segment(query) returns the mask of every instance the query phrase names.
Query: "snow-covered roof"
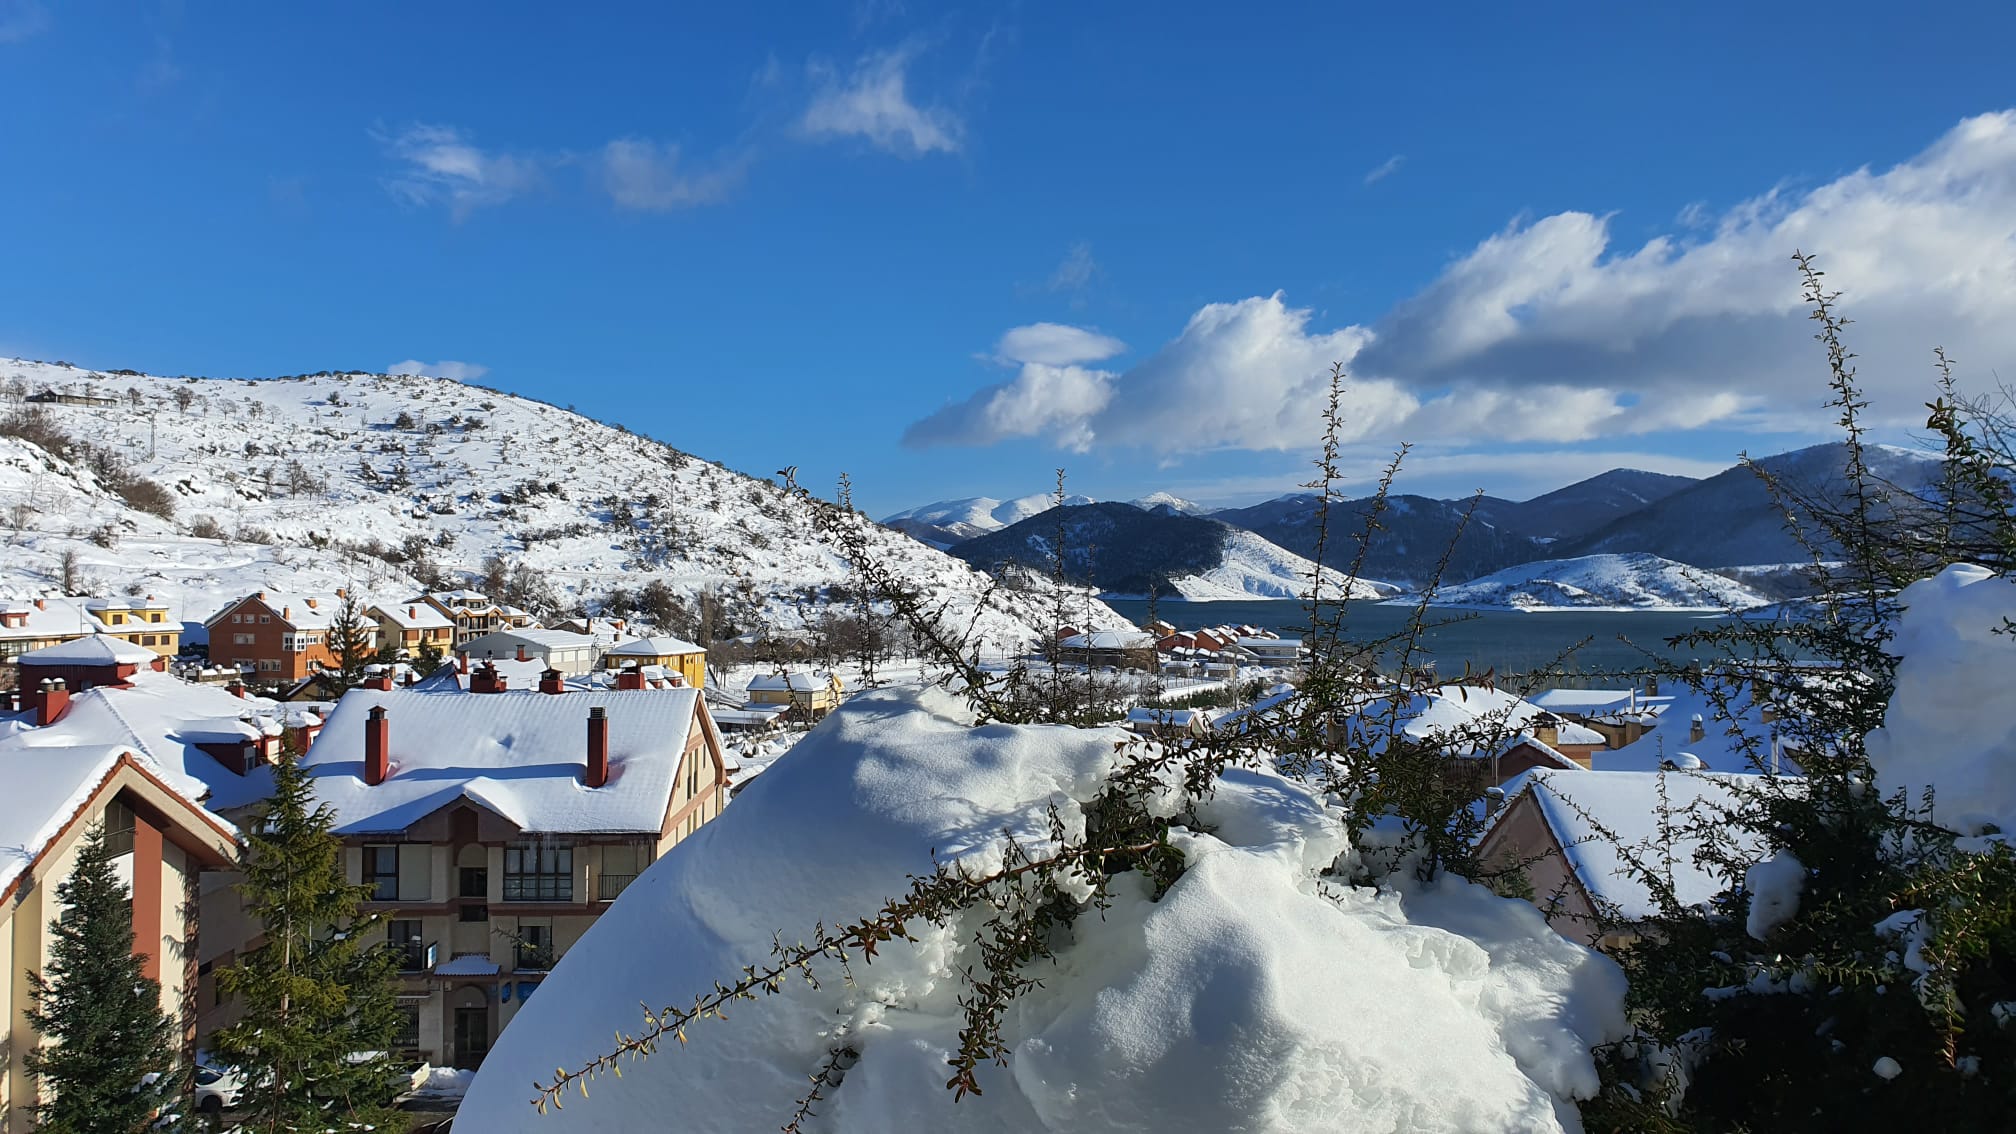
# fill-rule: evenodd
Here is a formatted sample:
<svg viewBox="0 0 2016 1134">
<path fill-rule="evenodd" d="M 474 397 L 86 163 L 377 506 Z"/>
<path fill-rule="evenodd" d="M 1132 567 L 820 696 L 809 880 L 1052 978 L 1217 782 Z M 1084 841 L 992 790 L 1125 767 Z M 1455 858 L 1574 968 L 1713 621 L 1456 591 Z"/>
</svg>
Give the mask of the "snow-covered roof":
<svg viewBox="0 0 2016 1134">
<path fill-rule="evenodd" d="M 401 629 L 448 629 L 454 626 L 453 620 L 432 605 L 416 601 L 407 603 L 380 604 L 372 608 L 377 620 Z"/>
<path fill-rule="evenodd" d="M 56 596 L 46 596 L 39 599 L 20 599 L 7 601 L 0 608 L 23 624 L 16 626 L 0 626 L 0 640 L 22 640 L 105 632 L 114 628 L 97 616 L 98 612 L 116 609 L 167 609 L 167 605 L 150 597 L 142 600 L 79 599 Z M 171 632 L 181 630 L 179 623 L 165 622 L 117 626 L 119 633 L 152 627 L 156 630 Z"/>
<path fill-rule="evenodd" d="M 1562 688 L 1539 691 L 1527 697 L 1530 702 L 1551 712 L 1593 716 L 1629 710 L 1639 705 L 1642 695 L 1635 689 L 1571 689 Z"/>
<path fill-rule="evenodd" d="M 1707 769 L 1718 772 L 1753 773 L 1768 771 L 1774 727 L 1764 721 L 1760 706 L 1752 703 L 1747 686 L 1710 677 L 1708 687 L 1721 695 L 1679 684 L 1656 698 L 1641 698 L 1641 718 L 1652 724 L 1639 740 L 1618 748 L 1598 751 L 1593 756 L 1593 768 L 1607 771 L 1655 771 L 1684 754 L 1695 755 Z M 1697 715 L 1703 723 L 1703 737 L 1698 740 L 1690 740 L 1691 724 Z M 1756 761 L 1746 747 L 1745 738 L 1756 741 Z M 1781 758 L 1781 770 L 1792 771 L 1797 769 Z"/>
<path fill-rule="evenodd" d="M 95 634 L 23 653 L 16 660 L 22 666 L 82 666 L 132 664 L 150 664 L 160 656 L 153 651 L 107 634 Z"/>
<path fill-rule="evenodd" d="M 0 794 L 0 893 L 5 893 L 82 808 L 127 750 L 119 745 L 79 746 L 58 755 L 16 743 L 0 743 L 0 782 L 7 786 Z"/>
<path fill-rule="evenodd" d="M 276 616 L 298 630 L 323 630 L 329 627 L 334 616 L 345 600 L 341 597 L 333 594 L 290 593 L 266 590 L 232 600 L 207 619 L 205 625 L 216 625 L 218 620 L 249 598 L 256 598 Z"/>
<path fill-rule="evenodd" d="M 477 660 L 492 655 L 501 657 L 514 655 L 521 644 L 531 653 L 543 654 L 568 651 L 591 651 L 595 643 L 593 636 L 561 630 L 534 628 L 500 630 L 478 636 L 455 648 L 455 652 Z"/>
<path fill-rule="evenodd" d="M 1451 684 L 1405 694 L 1396 705 L 1387 697 L 1375 698 L 1364 711 L 1352 718 L 1352 726 L 1378 734 L 1384 730 L 1389 712 L 1399 731 L 1417 740 L 1440 740 L 1446 743 L 1452 755 L 1482 755 L 1477 746 L 1482 742 L 1522 733 L 1531 736 L 1536 725 L 1551 714 L 1509 692 L 1477 686 Z M 1602 745 L 1602 735 L 1584 726 L 1555 718 L 1558 731 L 1555 745 Z"/>
<path fill-rule="evenodd" d="M 606 655 L 622 657 L 660 657 L 705 653 L 704 647 L 673 636 L 659 635 L 626 641 L 606 650 Z"/>
<path fill-rule="evenodd" d="M 1177 728 L 1188 728 L 1197 723 L 1209 724 L 1213 717 L 1207 710 L 1191 708 L 1171 708 L 1137 707 L 1129 710 L 1126 719 L 1129 724 L 1147 724 Z"/>
<path fill-rule="evenodd" d="M 68 708 L 53 725 L 20 731 L 4 743 L 33 748 L 116 746 L 140 751 L 160 772 L 165 783 L 189 799 L 200 801 L 214 813 L 262 800 L 270 791 L 270 776 L 264 767 L 242 776 L 220 763 L 197 745 L 218 741 L 219 721 L 253 718 L 249 726 L 264 735 L 272 735 L 285 709 L 262 698 L 240 698 L 217 686 L 191 683 L 143 668 L 131 678 L 131 687 L 96 687 L 71 696 Z"/>
<path fill-rule="evenodd" d="M 795 672 L 787 674 L 760 674 L 752 678 L 746 688 L 751 691 L 778 691 L 809 692 L 830 687 L 833 681 L 832 674 L 823 672 L 814 673 Z"/>
<path fill-rule="evenodd" d="M 1684 834 L 1691 812 L 1710 820 L 1723 809 L 1735 809 L 1742 783 L 1760 783 L 1758 779 L 1710 772 L 1572 772 L 1538 768 L 1507 783 L 1507 811 L 1521 794 L 1530 796 L 1590 897 L 1629 919 L 1641 919 L 1658 912 L 1650 888 L 1630 864 L 1639 863 L 1664 875 L 1670 867 L 1675 897 L 1684 906 L 1707 901 L 1726 888 L 1726 882 L 1694 859 L 1702 841 Z M 1661 838 L 1661 799 L 1672 817 L 1673 842 L 1669 852 Z M 1741 849 L 1756 837 L 1726 825 L 1719 829 Z M 1617 843 L 1601 835 L 1598 829 L 1616 834 Z M 1761 858 L 1762 845 L 1750 848 Z"/>
<path fill-rule="evenodd" d="M 499 974 L 500 966 L 483 954 L 462 954 L 437 964 L 433 971 L 434 975 L 441 976 L 471 977 L 476 976 L 493 976 Z"/>
<path fill-rule="evenodd" d="M 459 609 L 489 609 L 495 605 L 489 597 L 483 593 L 467 589 L 459 589 L 427 593 L 425 597 L 442 605 Z"/>
<path fill-rule="evenodd" d="M 344 695 L 305 759 L 319 797 L 335 808 L 339 834 L 395 832 L 459 799 L 467 798 L 530 833 L 656 833 L 664 820 L 679 764 L 701 697 L 694 689 L 574 692 L 555 695 L 515 690 L 494 694 L 409 690 L 387 692 L 358 689 Z M 604 707 L 609 719 L 610 781 L 593 790 L 582 783 L 586 757 L 586 719 L 594 706 Z M 363 781 L 364 721 L 376 705 L 387 709 L 391 774 L 377 786 Z"/>
</svg>

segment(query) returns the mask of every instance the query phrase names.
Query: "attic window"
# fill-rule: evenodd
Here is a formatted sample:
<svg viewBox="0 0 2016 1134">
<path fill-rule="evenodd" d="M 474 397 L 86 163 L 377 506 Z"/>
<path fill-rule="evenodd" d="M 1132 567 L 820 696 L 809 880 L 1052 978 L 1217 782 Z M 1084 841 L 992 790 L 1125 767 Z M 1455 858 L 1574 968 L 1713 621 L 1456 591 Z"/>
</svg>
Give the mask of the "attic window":
<svg viewBox="0 0 2016 1134">
<path fill-rule="evenodd" d="M 104 816 L 104 837 L 108 853 L 114 858 L 134 852 L 135 815 L 131 809 L 121 801 L 115 799 L 106 805 Z"/>
</svg>

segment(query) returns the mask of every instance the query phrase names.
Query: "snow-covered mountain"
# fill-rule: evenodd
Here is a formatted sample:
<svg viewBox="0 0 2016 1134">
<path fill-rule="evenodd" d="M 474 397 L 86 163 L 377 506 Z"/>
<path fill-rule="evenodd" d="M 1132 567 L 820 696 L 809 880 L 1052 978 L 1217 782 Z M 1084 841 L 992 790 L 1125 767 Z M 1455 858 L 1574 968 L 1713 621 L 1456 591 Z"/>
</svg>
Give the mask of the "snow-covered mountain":
<svg viewBox="0 0 2016 1134">
<path fill-rule="evenodd" d="M 1159 491 L 1131 501 L 1134 506 L 1150 512 L 1166 511 L 1183 515 L 1209 515 L 1215 510 L 1164 491 Z"/>
<path fill-rule="evenodd" d="M 1160 594 L 1200 601 L 1295 597 L 1305 589 L 1314 564 L 1253 534 L 1209 518 L 1188 516 L 1169 510 L 1150 512 L 1128 503 L 1100 502 L 1043 513 L 1021 523 L 959 544 L 952 553 L 979 567 L 994 570 L 1013 565 L 1017 578 L 1050 571 L 1059 527 L 1063 529 L 1068 577 L 1114 595 L 1141 595 L 1153 588 Z M 1360 581 L 1354 593 L 1359 597 L 1378 597 L 1398 591 L 1391 585 Z"/>
<path fill-rule="evenodd" d="M 1436 593 L 1436 605 L 1508 608 L 1531 611 L 1572 609 L 1627 610 L 1737 610 L 1761 605 L 1768 601 L 1764 595 L 1720 574 L 1644 553 L 1594 555 L 1521 564 Z"/>
<path fill-rule="evenodd" d="M 808 509 L 779 487 L 556 407 L 453 381 L 413 376 L 332 373 L 264 380 L 177 378 L 86 371 L 64 365 L 0 359 L 0 459 L 1 595 L 46 593 L 60 587 L 67 557 L 75 590 L 161 595 L 187 620 L 201 620 L 229 598 L 257 589 L 327 592 L 344 584 L 395 602 L 434 582 L 498 581 L 554 610 L 597 609 L 611 593 L 663 582 L 694 619 L 706 612 L 713 634 L 796 628 L 823 611 L 822 588 L 849 582 L 848 565 L 813 529 Z M 969 610 L 988 583 L 982 574 L 932 548 L 870 524 L 872 545 L 885 562 L 956 609 Z M 1046 623 L 1037 595 L 1001 595 L 1005 611 L 982 618 L 990 648 L 1014 649 Z M 1093 602 L 1091 621 L 1121 626 L 1118 615 Z M 31 438 L 52 428 L 67 458 Z M 53 391 L 73 400 L 36 405 L 24 399 Z"/>
<path fill-rule="evenodd" d="M 979 497 L 926 504 L 885 517 L 882 523 L 941 549 L 1012 525 L 1048 510 L 1058 504 L 1055 495 L 1038 493 L 1007 500 Z M 1092 502 L 1091 498 L 1078 495 L 1066 495 L 1064 503 L 1075 506 Z"/>
</svg>

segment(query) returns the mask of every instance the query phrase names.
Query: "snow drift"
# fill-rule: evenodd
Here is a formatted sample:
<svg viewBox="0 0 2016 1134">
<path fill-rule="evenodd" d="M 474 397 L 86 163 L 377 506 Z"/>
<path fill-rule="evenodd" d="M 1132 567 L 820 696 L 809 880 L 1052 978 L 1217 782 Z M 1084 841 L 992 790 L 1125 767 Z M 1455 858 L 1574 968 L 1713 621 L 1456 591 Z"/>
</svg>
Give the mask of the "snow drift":
<svg viewBox="0 0 2016 1134">
<path fill-rule="evenodd" d="M 1905 608 L 1891 649 L 1901 657 L 1883 727 L 1867 736 L 1867 752 L 1883 794 L 1902 790 L 1914 804 L 1926 788 L 1934 789 L 1934 821 L 1964 834 L 1975 835 L 1991 824 L 2005 833 L 2016 829 L 2016 718 L 2009 713 L 2009 675 L 2016 666 L 2016 641 L 2001 631 L 2007 619 L 2016 619 L 2016 583 L 1977 566 L 1960 565 L 1908 587 L 1899 598 Z"/>
<path fill-rule="evenodd" d="M 976 922 L 915 926 L 917 944 L 896 943 L 814 989 L 801 984 L 688 1028 L 688 1037 L 541 1117 L 530 1106 L 534 1084 L 605 1051 L 617 1031 L 640 1031 L 641 1006 L 681 1005 L 769 953 L 774 937 L 808 938 L 815 923 L 870 914 L 937 858 L 985 870 L 1000 862 L 1003 832 L 1040 844 L 1053 806 L 1071 839 L 1116 756 L 1116 731 L 972 725 L 960 706 L 940 693 L 883 691 L 852 700 L 751 785 L 723 815 L 650 868 L 566 957 L 490 1053 L 457 1119 L 477 1130 L 546 1132 L 629 1129 L 777 1130 L 839 1037 L 860 1055 L 807 1129 L 822 1131 L 1289 1131 L 1578 1130 L 1573 1100 L 1598 1088 L 1589 1046 L 1622 1036 L 1623 976 L 1612 962 L 1554 935 L 1533 907 L 1458 881 L 1375 891 L 1320 876 L 1349 851 L 1337 813 L 1303 788 L 1266 773 L 1232 772 L 1179 841 L 1188 870 L 1158 901 L 1138 876 L 1118 877 L 1110 910 L 1082 914 L 1006 1019 L 1010 1066 L 981 1068 L 982 1095 L 956 1102 L 946 1089 Z"/>
</svg>

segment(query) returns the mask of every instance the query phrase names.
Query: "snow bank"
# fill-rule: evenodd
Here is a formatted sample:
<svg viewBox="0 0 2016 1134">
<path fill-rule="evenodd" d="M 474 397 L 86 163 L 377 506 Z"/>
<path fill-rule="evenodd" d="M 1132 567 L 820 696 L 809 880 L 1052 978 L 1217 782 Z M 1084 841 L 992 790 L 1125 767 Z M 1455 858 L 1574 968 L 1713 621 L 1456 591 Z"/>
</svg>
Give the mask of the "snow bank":
<svg viewBox="0 0 2016 1134">
<path fill-rule="evenodd" d="M 1572 1099 L 1596 1090 L 1590 1045 L 1623 1036 L 1622 974 L 1612 963 L 1553 934 L 1533 907 L 1458 881 L 1402 892 L 1345 886 L 1318 875 L 1348 851 L 1336 812 L 1302 788 L 1265 772 L 1233 772 L 1200 812 L 1200 829 L 1177 834 L 1190 867 L 1158 902 L 1138 876 L 1119 877 L 1110 910 L 1081 915 L 1004 1022 L 1011 1066 L 981 1069 L 983 1095 L 955 1103 L 944 1087 L 961 1020 L 957 1001 L 977 922 L 931 927 L 812 989 L 800 984 L 688 1029 L 688 1040 L 566 1098 L 564 1111 L 536 1116 L 531 1085 L 603 1052 L 615 1032 L 640 1030 L 641 1006 L 689 1005 L 695 996 L 815 925 L 870 913 L 939 855 L 985 869 L 999 858 L 1002 831 L 1040 841 L 1054 806 L 1069 838 L 1084 828 L 1082 808 L 1116 758 L 1117 731 L 971 725 L 959 705 L 936 692 L 885 690 L 851 700 L 748 787 L 726 813 L 650 868 L 566 957 L 490 1053 L 457 1118 L 478 1130 L 547 1132 L 655 1128 L 670 1120 L 701 1130 L 776 1130 L 840 1036 L 861 1056 L 809 1127 L 815 1131 L 1578 1130 Z"/>
<path fill-rule="evenodd" d="M 1884 727 L 1869 734 L 1867 745 L 1879 789 L 1886 794 L 1902 790 L 1913 803 L 1928 786 L 1935 790 L 1934 818 L 1940 825 L 1974 836 L 1990 823 L 2004 832 L 2016 831 L 2016 716 L 2009 713 L 2009 675 L 2016 670 L 2016 639 L 2000 632 L 2006 618 L 2016 618 L 2016 583 L 1976 566 L 1961 565 L 1908 587 L 1899 598 L 1905 608 L 1892 649 L 1900 655 L 1895 692 L 1885 714 Z"/>
</svg>

